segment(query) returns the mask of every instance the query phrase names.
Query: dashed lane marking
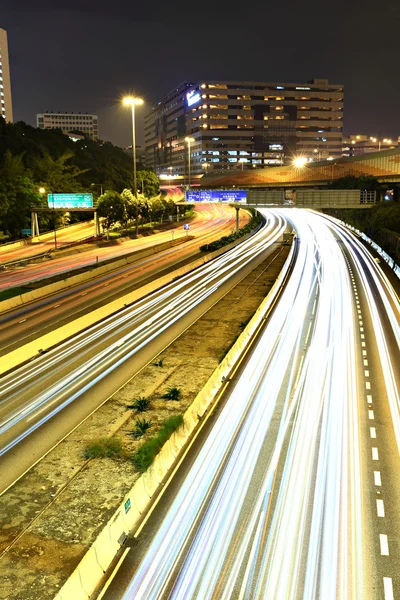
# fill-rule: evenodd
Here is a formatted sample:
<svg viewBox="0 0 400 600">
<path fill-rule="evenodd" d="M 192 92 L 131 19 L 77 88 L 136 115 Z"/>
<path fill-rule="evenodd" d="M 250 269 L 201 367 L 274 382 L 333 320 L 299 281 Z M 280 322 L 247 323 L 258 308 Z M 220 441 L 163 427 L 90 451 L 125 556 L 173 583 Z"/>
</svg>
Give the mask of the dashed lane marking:
<svg viewBox="0 0 400 600">
<path fill-rule="evenodd" d="M 385 556 L 389 556 L 389 550 L 388 543 L 388 539 L 386 534 L 380 534 L 379 539 L 380 537 L 380 543 L 381 555 Z"/>
<path fill-rule="evenodd" d="M 367 401 L 370 405 L 372 402 L 372 395 L 367 395 Z"/>
<path fill-rule="evenodd" d="M 372 449 L 372 460 L 377 461 L 379 460 L 379 457 L 378 448 L 374 447 Z"/>
<path fill-rule="evenodd" d="M 372 420 L 374 419 L 374 412 L 373 410 L 369 410 L 368 413 L 369 419 Z"/>
<path fill-rule="evenodd" d="M 370 437 L 374 439 L 376 438 L 376 431 L 375 427 L 370 427 Z"/>
<path fill-rule="evenodd" d="M 394 600 L 392 578 L 386 577 L 383 578 L 384 590 L 384 596 L 385 600 Z"/>
<path fill-rule="evenodd" d="M 376 500 L 377 508 L 377 516 L 382 518 L 385 517 L 384 502 L 382 499 L 378 499 Z"/>
<path fill-rule="evenodd" d="M 371 389 L 371 385 L 369 381 L 366 381 L 365 384 L 366 385 L 366 389 L 369 389 L 367 390 Z"/>
<path fill-rule="evenodd" d="M 380 471 L 374 471 L 374 482 L 376 486 L 380 486 L 382 485 L 381 480 L 381 475 Z"/>
</svg>

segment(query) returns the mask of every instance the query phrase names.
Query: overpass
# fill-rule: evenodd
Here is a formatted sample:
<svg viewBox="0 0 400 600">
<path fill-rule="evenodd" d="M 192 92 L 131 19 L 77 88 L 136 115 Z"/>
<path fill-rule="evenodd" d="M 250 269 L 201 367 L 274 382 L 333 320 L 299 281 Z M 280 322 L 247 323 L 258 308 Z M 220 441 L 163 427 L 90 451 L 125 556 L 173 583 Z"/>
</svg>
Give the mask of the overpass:
<svg viewBox="0 0 400 600">
<path fill-rule="evenodd" d="M 395 149 L 371 153 L 355 157 L 343 157 L 337 159 L 308 163 L 303 167 L 296 167 L 292 165 L 285 165 L 278 167 L 268 167 L 261 169 L 241 170 L 237 169 L 211 172 L 204 175 L 199 182 L 200 188 L 230 188 L 274 190 L 294 190 L 300 188 L 323 188 L 334 181 L 349 175 L 358 177 L 363 175 L 376 177 L 381 184 L 395 190 L 395 199 L 399 199 L 400 181 L 400 147 Z"/>
</svg>

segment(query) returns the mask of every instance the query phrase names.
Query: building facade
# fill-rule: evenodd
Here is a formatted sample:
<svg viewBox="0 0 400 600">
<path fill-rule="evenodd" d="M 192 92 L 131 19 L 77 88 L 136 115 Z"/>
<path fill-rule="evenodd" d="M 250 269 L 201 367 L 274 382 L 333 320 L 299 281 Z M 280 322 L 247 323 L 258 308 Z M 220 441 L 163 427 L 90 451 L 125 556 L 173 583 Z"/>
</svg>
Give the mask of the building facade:
<svg viewBox="0 0 400 600">
<path fill-rule="evenodd" d="M 342 85 L 332 85 L 325 79 L 318 79 L 299 84 L 226 81 L 184 82 L 154 105 L 145 118 L 145 136 L 146 164 L 163 177 L 187 176 L 189 168 L 189 157 L 187 137 L 192 138 L 190 142 L 190 172 L 195 177 L 212 170 L 257 168 L 287 164 L 299 156 L 312 160 L 341 157 L 342 153 L 342 138 L 344 89 Z"/>
<path fill-rule="evenodd" d="M 0 115 L 8 122 L 13 122 L 13 117 L 11 87 L 9 62 L 8 45 L 7 32 L 0 28 Z"/>
<path fill-rule="evenodd" d="M 343 156 L 358 156 L 364 154 L 376 152 L 395 148 L 400 144 L 400 138 L 395 137 L 393 138 L 380 138 L 373 136 L 359 134 L 355 135 L 350 135 L 343 138 Z"/>
<path fill-rule="evenodd" d="M 43 129 L 61 129 L 63 133 L 68 135 L 72 132 L 81 132 L 88 138 L 94 140 L 98 140 L 98 116 L 85 113 L 72 113 L 50 112 L 45 112 L 37 115 L 37 127 Z"/>
</svg>

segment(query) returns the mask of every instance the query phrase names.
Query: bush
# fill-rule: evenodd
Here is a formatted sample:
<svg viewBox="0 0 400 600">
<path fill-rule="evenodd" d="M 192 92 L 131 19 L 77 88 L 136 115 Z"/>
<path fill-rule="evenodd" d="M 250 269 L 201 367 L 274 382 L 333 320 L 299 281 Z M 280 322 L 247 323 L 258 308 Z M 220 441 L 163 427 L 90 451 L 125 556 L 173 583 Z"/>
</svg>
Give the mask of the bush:
<svg viewBox="0 0 400 600">
<path fill-rule="evenodd" d="M 181 390 L 174 386 L 168 388 L 166 393 L 161 397 L 164 399 L 173 400 L 177 401 L 181 399 Z"/>
<path fill-rule="evenodd" d="M 152 364 L 154 365 L 152 366 L 163 367 L 163 361 L 161 358 L 160 360 Z"/>
<path fill-rule="evenodd" d="M 135 411 L 142 412 L 146 412 L 150 407 L 150 402 L 147 398 L 143 397 L 138 397 L 134 402 L 133 404 L 127 406 L 128 409 L 137 410 Z"/>
<path fill-rule="evenodd" d="M 155 457 L 159 452 L 164 444 L 170 437 L 183 423 L 183 415 L 179 414 L 169 418 L 163 424 L 158 434 L 148 440 L 132 455 L 131 459 L 136 468 L 141 472 L 146 471 L 153 461 Z"/>
<path fill-rule="evenodd" d="M 123 450 L 121 440 L 117 438 L 100 438 L 95 440 L 86 446 L 84 453 L 84 457 L 87 459 L 98 458 L 103 458 L 107 457 L 112 458 L 119 457 L 123 455 Z"/>
<path fill-rule="evenodd" d="M 224 236 L 218 240 L 201 246 L 199 251 L 206 252 L 211 252 L 219 249 L 227 245 L 249 233 L 250 233 L 258 226 L 261 221 L 261 215 L 252 213 L 252 217 L 247 225 L 239 229 L 239 231 L 232 234 L 228 236 Z"/>
<path fill-rule="evenodd" d="M 148 430 L 152 426 L 152 422 L 145 419 L 137 419 L 135 423 L 135 428 L 130 434 L 131 436 L 135 438 L 139 438 L 143 436 Z"/>
<path fill-rule="evenodd" d="M 121 238 L 121 233 L 112 231 L 110 232 L 109 233 L 109 239 L 116 239 Z"/>
</svg>

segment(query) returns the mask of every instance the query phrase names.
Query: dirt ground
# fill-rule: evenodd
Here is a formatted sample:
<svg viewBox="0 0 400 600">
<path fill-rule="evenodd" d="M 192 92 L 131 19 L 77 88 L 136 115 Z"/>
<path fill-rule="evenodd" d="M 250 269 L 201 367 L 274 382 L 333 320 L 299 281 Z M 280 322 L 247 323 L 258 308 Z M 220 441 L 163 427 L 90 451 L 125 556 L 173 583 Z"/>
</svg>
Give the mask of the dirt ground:
<svg viewBox="0 0 400 600">
<path fill-rule="evenodd" d="M 161 423 L 170 416 L 183 413 L 199 392 L 272 286 L 289 252 L 289 246 L 276 244 L 275 259 L 267 270 L 271 256 L 244 279 L 150 364 L 130 381 L 107 402 L 33 468 L 0 498 L 0 598 L 6 600 L 50 600 L 75 568 L 98 534 L 123 500 L 124 496 L 139 476 L 130 459 L 130 455 L 147 439 L 156 433 Z M 121 440 L 124 451 L 123 458 L 84 459 L 84 451 L 88 444 L 97 438 L 114 435 Z M 152 428 L 139 440 L 135 440 L 130 434 L 138 417 L 152 421 Z M 142 395 L 151 401 L 150 411 L 138 414 L 126 407 Z M 179 401 L 167 401 L 161 397 L 173 385 L 181 389 L 182 397 Z M 155 366 L 160 359 L 163 366 Z"/>
</svg>

